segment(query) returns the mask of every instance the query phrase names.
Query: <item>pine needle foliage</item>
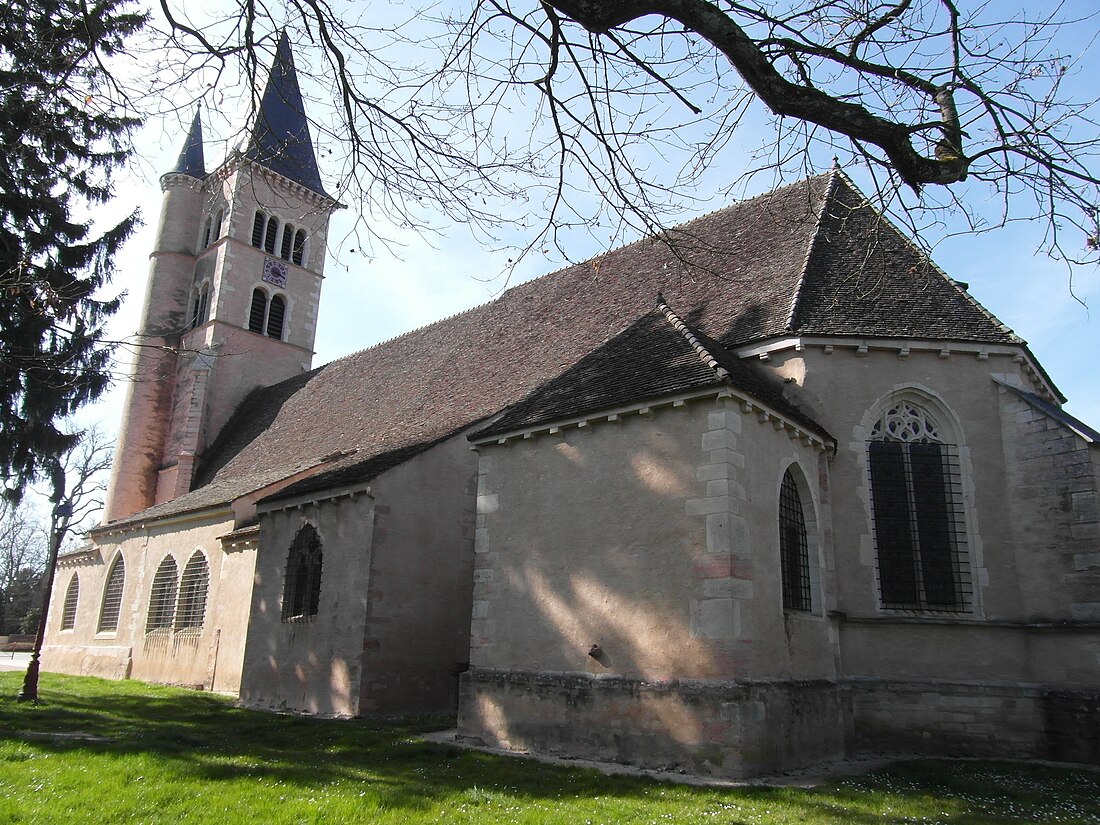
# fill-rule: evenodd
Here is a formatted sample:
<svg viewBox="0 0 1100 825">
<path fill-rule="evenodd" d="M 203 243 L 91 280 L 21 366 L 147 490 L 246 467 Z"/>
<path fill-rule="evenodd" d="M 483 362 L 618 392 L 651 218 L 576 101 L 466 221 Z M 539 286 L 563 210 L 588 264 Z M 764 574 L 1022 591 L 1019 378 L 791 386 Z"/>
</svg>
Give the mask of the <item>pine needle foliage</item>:
<svg viewBox="0 0 1100 825">
<path fill-rule="evenodd" d="M 124 0 L 89 3 L 78 0 L 10 0 L 0 6 L 0 398 L 0 469 L 8 497 L 18 499 L 26 485 L 47 473 L 78 436 L 60 431 L 59 420 L 101 395 L 110 383 L 111 346 L 105 338 L 105 322 L 120 306 L 120 297 L 98 297 L 112 275 L 115 253 L 137 225 L 137 211 L 103 232 L 82 216 L 112 197 L 112 174 L 130 157 L 130 134 L 139 123 L 111 69 L 112 61 L 147 21 Z"/>
</svg>

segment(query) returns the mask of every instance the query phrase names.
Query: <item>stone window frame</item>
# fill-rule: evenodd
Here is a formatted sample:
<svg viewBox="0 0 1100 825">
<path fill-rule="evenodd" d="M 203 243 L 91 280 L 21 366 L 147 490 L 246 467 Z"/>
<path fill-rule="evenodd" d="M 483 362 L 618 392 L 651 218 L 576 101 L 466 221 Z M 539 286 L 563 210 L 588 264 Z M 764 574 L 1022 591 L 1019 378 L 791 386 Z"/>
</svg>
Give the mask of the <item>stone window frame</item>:
<svg viewBox="0 0 1100 825">
<path fill-rule="evenodd" d="M 977 535 L 969 455 L 960 421 L 947 404 L 931 390 L 914 385 L 897 387 L 869 408 L 863 419 L 861 448 L 868 518 L 868 533 L 873 554 L 875 609 L 883 614 L 945 616 L 975 615 L 979 613 L 980 541 Z M 944 447 L 940 457 L 946 469 L 944 510 L 950 523 L 950 564 L 956 596 L 953 605 L 930 600 L 923 582 L 924 561 L 921 557 L 919 518 L 915 501 L 916 492 L 912 483 L 912 450 L 902 449 L 902 463 L 910 525 L 908 532 L 909 540 L 919 544 L 912 550 L 916 598 L 908 600 L 889 599 L 883 583 L 883 555 L 880 549 L 880 526 L 876 518 L 875 482 L 872 476 L 872 444 L 884 442 L 902 444 L 938 444 Z M 895 579 L 889 586 L 896 589 L 900 580 Z M 909 414 L 899 410 L 908 404 Z"/>
<path fill-rule="evenodd" d="M 105 580 L 97 628 L 97 633 L 116 633 L 120 619 L 125 583 L 125 564 L 123 554 L 119 552 L 109 568 Z"/>
<path fill-rule="evenodd" d="M 300 526 L 289 548 L 284 573 L 284 585 L 282 597 L 281 618 L 284 623 L 305 623 L 313 621 L 319 612 L 321 587 L 323 571 L 323 541 L 315 525 L 307 522 Z"/>
</svg>

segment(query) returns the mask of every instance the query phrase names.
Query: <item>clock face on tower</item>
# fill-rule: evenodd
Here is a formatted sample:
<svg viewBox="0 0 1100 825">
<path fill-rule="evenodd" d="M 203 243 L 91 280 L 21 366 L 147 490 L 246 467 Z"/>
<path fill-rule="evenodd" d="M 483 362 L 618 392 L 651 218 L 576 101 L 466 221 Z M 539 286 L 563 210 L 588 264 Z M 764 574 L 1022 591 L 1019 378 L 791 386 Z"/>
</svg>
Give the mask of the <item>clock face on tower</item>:
<svg viewBox="0 0 1100 825">
<path fill-rule="evenodd" d="M 285 288 L 287 284 L 288 274 L 288 266 L 283 260 L 267 257 L 264 260 L 262 280 L 273 285 L 280 288 Z"/>
</svg>

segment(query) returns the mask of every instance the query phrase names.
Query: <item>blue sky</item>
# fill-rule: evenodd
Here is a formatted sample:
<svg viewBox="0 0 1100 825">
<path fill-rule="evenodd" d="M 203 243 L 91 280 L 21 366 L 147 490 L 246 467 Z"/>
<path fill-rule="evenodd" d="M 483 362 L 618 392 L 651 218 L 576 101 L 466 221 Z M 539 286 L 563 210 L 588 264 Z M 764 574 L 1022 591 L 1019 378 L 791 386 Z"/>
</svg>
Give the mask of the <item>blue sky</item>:
<svg viewBox="0 0 1100 825">
<path fill-rule="evenodd" d="M 379 230 L 399 242 L 390 248 L 375 244 L 369 257 L 360 252 L 362 240 L 355 231 L 356 211 L 347 209 L 335 217 L 330 234 L 330 252 L 320 310 L 315 366 L 492 299 L 506 284 L 500 273 L 501 261 L 464 227 L 439 221 L 440 233 L 422 236 L 380 222 Z M 1092 362 L 1100 348 L 1100 325 L 1094 310 L 1100 308 L 1100 278 L 1094 268 L 1069 273 L 1064 265 L 1037 254 L 1044 229 L 1039 223 L 1021 224 L 983 234 L 948 237 L 955 224 L 950 221 L 943 231 L 924 236 L 934 247 L 934 258 L 952 278 L 970 283 L 970 293 L 1023 338 L 1069 400 L 1067 409 L 1090 424 L 1100 427 L 1100 383 L 1095 380 Z M 112 335 L 120 339 L 132 334 L 138 322 L 160 202 L 159 175 L 171 167 L 183 137 L 178 117 L 151 121 L 138 139 L 139 158 L 120 182 L 117 201 L 105 218 L 139 204 L 146 223 L 120 254 L 114 286 L 129 293 L 125 306 L 112 323 Z M 224 155 L 234 112 L 221 112 L 222 118 L 207 118 L 207 166 L 212 169 Z M 126 385 L 120 381 L 106 398 L 81 413 L 80 421 L 101 421 L 110 431 L 118 420 Z M 719 174 L 736 171 L 724 165 L 704 182 L 700 201 L 682 213 L 685 219 L 726 205 L 732 198 L 715 194 L 725 182 Z M 566 262 L 556 250 L 529 256 L 507 282 L 513 284 L 558 269 Z M 606 250 L 607 242 L 588 233 L 574 231 L 562 244 L 571 260 L 582 260 Z M 333 165 L 322 162 L 322 171 L 334 172 Z M 852 169 L 853 177 L 861 184 L 861 171 Z M 761 135 L 746 134 L 746 145 Z M 751 123 L 746 132 L 767 127 Z M 1081 71 L 1085 81 L 1096 72 Z M 766 187 L 760 178 L 755 191 Z"/>
</svg>

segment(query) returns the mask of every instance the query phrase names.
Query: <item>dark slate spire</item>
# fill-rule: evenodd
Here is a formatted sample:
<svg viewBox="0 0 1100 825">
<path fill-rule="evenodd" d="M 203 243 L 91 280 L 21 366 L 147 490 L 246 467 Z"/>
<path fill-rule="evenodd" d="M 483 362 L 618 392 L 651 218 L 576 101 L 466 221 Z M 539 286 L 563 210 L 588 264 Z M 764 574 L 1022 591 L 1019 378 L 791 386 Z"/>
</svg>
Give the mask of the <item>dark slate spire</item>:
<svg viewBox="0 0 1100 825">
<path fill-rule="evenodd" d="M 284 30 L 279 39 L 274 62 L 245 153 L 246 157 L 319 194 L 326 195 L 317 167 L 288 37 Z"/>
<path fill-rule="evenodd" d="M 190 129 L 175 166 L 168 174 L 183 174 L 200 179 L 206 176 L 204 160 L 202 130 L 200 110 L 197 106 Z"/>
</svg>

